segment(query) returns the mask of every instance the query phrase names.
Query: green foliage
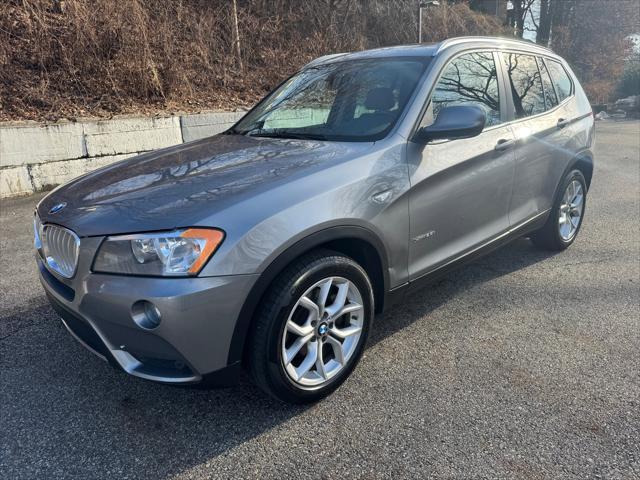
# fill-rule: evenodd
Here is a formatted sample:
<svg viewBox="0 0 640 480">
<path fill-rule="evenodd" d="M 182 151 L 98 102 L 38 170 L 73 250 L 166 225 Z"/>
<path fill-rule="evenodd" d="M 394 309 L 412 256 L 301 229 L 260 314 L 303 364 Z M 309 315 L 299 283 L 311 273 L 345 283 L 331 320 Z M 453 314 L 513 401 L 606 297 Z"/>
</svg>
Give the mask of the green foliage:
<svg viewBox="0 0 640 480">
<path fill-rule="evenodd" d="M 634 95 L 640 95 L 640 54 L 637 54 L 625 64 L 625 68 L 616 88 L 616 94 L 618 98 L 622 98 Z"/>
</svg>

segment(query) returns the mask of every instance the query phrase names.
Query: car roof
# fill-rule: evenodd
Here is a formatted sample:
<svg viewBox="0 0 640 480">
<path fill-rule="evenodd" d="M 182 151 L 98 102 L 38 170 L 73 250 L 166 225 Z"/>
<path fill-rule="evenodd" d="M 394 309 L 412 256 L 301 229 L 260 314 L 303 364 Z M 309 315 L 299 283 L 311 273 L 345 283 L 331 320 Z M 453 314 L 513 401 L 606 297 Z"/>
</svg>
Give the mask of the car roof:
<svg viewBox="0 0 640 480">
<path fill-rule="evenodd" d="M 306 66 L 313 66 L 340 61 L 379 58 L 404 57 L 433 57 L 446 50 L 454 47 L 493 48 L 516 48 L 539 54 L 557 57 L 551 50 L 529 41 L 498 37 L 467 36 L 451 38 L 437 43 L 430 43 L 403 45 L 379 48 L 355 52 L 333 54 L 320 57 L 311 62 Z"/>
</svg>

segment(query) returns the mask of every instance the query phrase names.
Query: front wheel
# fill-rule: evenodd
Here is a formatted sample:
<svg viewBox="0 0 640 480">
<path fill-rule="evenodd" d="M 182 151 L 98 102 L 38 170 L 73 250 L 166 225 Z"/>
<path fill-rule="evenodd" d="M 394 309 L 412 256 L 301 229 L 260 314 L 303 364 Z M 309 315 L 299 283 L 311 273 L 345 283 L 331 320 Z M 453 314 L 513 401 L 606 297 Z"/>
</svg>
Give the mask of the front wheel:
<svg viewBox="0 0 640 480">
<path fill-rule="evenodd" d="M 545 249 L 558 251 L 565 249 L 573 243 L 580 229 L 585 212 L 586 194 L 587 190 L 584 175 L 578 170 L 573 170 L 566 175 L 562 182 L 548 219 L 544 226 L 531 236 L 531 240 L 537 245 Z"/>
<path fill-rule="evenodd" d="M 249 354 L 249 368 L 254 381 L 269 394 L 283 401 L 294 403 L 306 403 L 316 401 L 332 392 L 348 377 L 361 356 L 369 331 L 373 315 L 373 290 L 369 279 L 363 268 L 353 260 L 335 252 L 320 251 L 301 258 L 283 272 L 270 289 L 261 305 L 261 309 L 253 329 Z"/>
</svg>

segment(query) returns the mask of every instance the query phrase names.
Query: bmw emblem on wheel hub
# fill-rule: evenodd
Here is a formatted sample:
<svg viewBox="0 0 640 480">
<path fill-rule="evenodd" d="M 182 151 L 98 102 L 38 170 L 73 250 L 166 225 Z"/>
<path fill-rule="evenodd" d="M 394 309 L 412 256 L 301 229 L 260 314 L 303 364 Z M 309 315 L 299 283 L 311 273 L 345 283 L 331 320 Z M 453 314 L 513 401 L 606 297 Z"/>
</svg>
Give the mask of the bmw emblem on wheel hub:
<svg viewBox="0 0 640 480">
<path fill-rule="evenodd" d="M 326 323 L 322 323 L 318 328 L 318 334 L 322 336 L 326 334 L 328 334 L 327 333 L 329 329 L 328 325 Z"/>
</svg>

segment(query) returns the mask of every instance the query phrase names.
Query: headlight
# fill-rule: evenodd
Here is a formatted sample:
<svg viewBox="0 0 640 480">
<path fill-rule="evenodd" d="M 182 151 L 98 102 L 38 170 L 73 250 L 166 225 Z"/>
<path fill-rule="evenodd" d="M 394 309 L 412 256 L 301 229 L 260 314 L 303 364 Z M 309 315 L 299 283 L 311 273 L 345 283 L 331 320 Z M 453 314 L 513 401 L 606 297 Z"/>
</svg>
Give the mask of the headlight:
<svg viewBox="0 0 640 480">
<path fill-rule="evenodd" d="M 138 234 L 115 236 L 108 237 L 102 244 L 95 259 L 93 270 L 97 272 L 155 276 L 190 276 L 197 275 L 207 261 L 222 242 L 224 238 L 224 232 L 216 229 L 191 228 L 176 231 L 146 234 Z"/>
</svg>

